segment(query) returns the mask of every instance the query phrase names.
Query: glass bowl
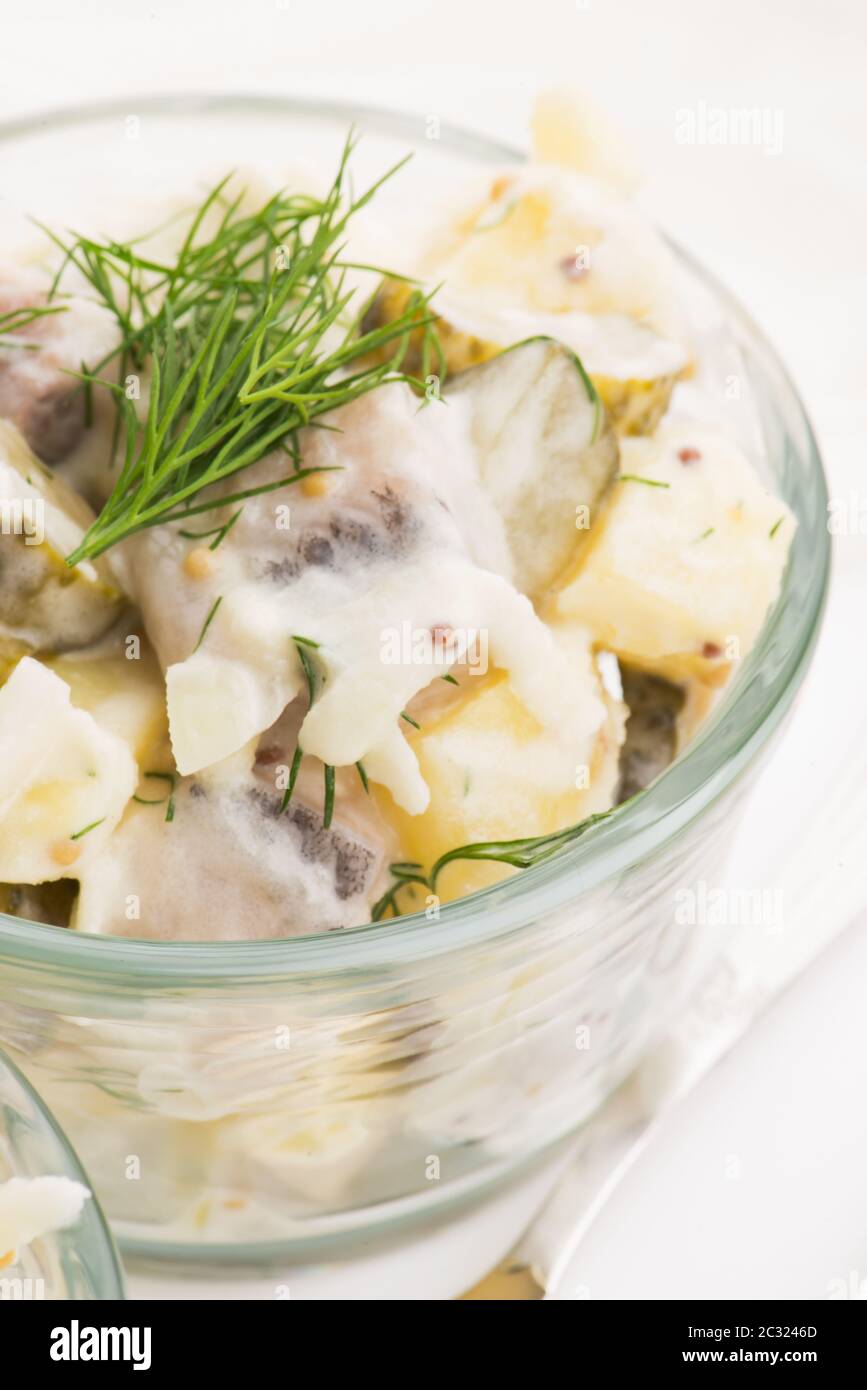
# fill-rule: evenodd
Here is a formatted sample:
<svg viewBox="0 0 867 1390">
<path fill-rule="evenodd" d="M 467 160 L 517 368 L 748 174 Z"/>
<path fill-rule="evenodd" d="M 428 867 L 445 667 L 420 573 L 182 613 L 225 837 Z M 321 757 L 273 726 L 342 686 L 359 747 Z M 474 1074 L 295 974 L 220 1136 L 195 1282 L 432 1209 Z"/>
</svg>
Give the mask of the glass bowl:
<svg viewBox="0 0 867 1390">
<path fill-rule="evenodd" d="M 97 1201 L 92 1197 L 85 1201 L 80 1217 L 73 1225 L 44 1235 L 19 1251 L 16 1261 L 0 1270 L 0 1301 L 25 1300 L 119 1300 L 124 1298 L 123 1276 L 110 1232 Z M 89 1181 L 72 1147 L 36 1093 L 18 1069 L 0 1051 L 0 1183 L 15 1178 L 63 1177 L 87 1186 Z"/>
<path fill-rule="evenodd" d="M 109 939 L 0 917 L 0 1039 L 69 1131 L 126 1253 L 203 1268 L 270 1266 L 326 1254 L 342 1258 L 362 1243 L 396 1230 L 406 1234 L 482 1200 L 484 1194 L 550 1156 L 620 1083 L 708 966 L 721 942 L 713 927 L 678 923 L 675 894 L 686 885 L 716 883 L 743 797 L 803 680 L 817 633 L 830 568 L 825 484 L 817 448 L 800 402 L 776 355 L 738 304 L 683 253 L 676 252 L 680 274 L 724 319 L 754 410 L 766 474 L 795 513 L 799 524 L 780 598 L 711 718 L 681 757 L 654 785 L 555 858 L 442 910 L 436 922 L 419 915 L 324 936 L 246 943 L 191 944 Z M 2 129 L 7 209 L 36 189 L 37 214 L 78 196 L 89 172 L 108 201 L 133 197 L 137 186 L 220 158 L 225 169 L 252 157 L 290 160 L 301 150 L 336 150 L 354 121 L 376 166 L 413 148 L 431 190 L 448 171 L 488 169 L 521 159 L 520 152 L 412 116 L 278 98 L 195 98 L 140 100 L 49 115 Z"/>
</svg>

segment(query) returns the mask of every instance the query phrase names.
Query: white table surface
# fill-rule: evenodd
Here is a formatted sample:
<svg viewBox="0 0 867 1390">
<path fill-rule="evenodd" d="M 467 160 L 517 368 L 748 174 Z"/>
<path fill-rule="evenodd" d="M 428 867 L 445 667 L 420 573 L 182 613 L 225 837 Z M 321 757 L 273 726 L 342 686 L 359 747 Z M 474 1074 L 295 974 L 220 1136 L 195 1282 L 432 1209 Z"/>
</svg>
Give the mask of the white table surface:
<svg viewBox="0 0 867 1390">
<path fill-rule="evenodd" d="M 544 86 L 574 84 L 610 109 L 644 170 L 643 202 L 653 217 L 727 282 L 777 344 L 807 404 L 824 453 L 833 497 L 855 495 L 865 510 L 865 533 L 838 538 L 833 596 L 819 654 L 790 729 L 755 797 L 737 846 L 733 882 L 784 888 L 794 907 L 785 939 L 767 942 L 764 959 L 747 962 L 766 993 L 785 982 L 867 905 L 867 725 L 863 712 L 867 673 L 862 604 L 867 592 L 867 330 L 867 197 L 863 168 L 867 139 L 867 11 L 858 0 L 729 0 L 725 5 L 703 0 L 537 0 L 531 5 L 468 4 L 466 0 L 333 0 L 317 8 L 291 0 L 160 0 L 29 0 L 22 17 L 4 11 L 0 49 L 0 119 L 80 100 L 126 96 L 134 115 L 136 93 L 163 91 L 245 91 L 328 95 L 411 109 L 522 143 L 533 94 Z M 676 139 L 677 112 L 709 107 L 766 109 L 782 136 L 777 153 L 753 145 L 687 146 Z M 858 1077 L 858 1060 L 842 1046 L 836 1058 L 835 1092 L 843 1096 Z M 855 957 L 844 941 L 832 957 L 842 983 Z M 615 1272 L 607 1296 L 625 1296 Z M 796 990 L 783 1007 L 807 1008 Z"/>
</svg>

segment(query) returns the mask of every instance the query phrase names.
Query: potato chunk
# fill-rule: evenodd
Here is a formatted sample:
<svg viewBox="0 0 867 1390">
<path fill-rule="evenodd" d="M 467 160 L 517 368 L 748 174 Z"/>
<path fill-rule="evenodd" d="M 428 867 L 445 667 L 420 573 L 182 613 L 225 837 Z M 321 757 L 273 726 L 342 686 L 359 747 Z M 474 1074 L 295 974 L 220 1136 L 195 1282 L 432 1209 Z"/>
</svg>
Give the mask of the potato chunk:
<svg viewBox="0 0 867 1390">
<path fill-rule="evenodd" d="M 579 554 L 574 575 L 564 584 L 554 603 L 557 614 L 588 624 L 598 642 L 629 663 L 677 681 L 694 676 L 711 685 L 722 682 L 736 661 L 749 651 L 778 592 L 795 523 L 789 509 L 763 487 L 747 459 L 731 441 L 706 428 L 683 423 L 660 430 L 654 438 L 622 441 L 621 475 L 585 550 Z"/>
<path fill-rule="evenodd" d="M 117 736 L 100 728 L 89 714 L 72 706 L 68 684 L 29 656 L 21 661 L 0 691 L 0 881 L 12 884 L 35 884 L 80 874 L 83 865 L 103 847 L 137 786 L 138 770 L 130 750 Z"/>
<path fill-rule="evenodd" d="M 564 629 L 557 635 L 561 648 L 569 648 L 569 663 L 556 673 L 570 711 L 561 724 L 543 727 L 518 697 L 504 672 L 494 671 L 484 677 L 465 676 L 438 716 L 420 715 L 421 728 L 408 736 L 430 790 L 430 805 L 422 815 L 408 816 L 382 797 L 384 813 L 397 827 L 406 858 L 429 868 L 445 852 L 465 844 L 539 836 L 561 829 L 611 805 L 618 775 L 618 756 L 624 733 L 625 707 L 604 692 L 585 634 Z M 457 861 L 446 869 L 436 889 L 445 900 L 456 898 L 503 878 L 513 871 L 501 864 Z"/>
</svg>

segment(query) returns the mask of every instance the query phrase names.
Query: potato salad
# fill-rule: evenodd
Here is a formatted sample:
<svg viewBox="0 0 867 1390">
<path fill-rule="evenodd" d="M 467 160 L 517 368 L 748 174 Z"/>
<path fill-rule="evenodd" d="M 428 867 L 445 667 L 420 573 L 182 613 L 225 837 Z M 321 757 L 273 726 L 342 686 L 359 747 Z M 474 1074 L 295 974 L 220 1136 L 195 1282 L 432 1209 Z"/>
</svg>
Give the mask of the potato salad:
<svg viewBox="0 0 867 1390">
<path fill-rule="evenodd" d="M 403 165 L 362 186 L 353 177 L 353 134 L 337 167 L 276 182 L 256 169 L 190 177 L 189 197 L 168 206 L 152 188 L 134 236 L 46 227 L 40 249 L 0 264 L 0 911 L 85 933 L 172 940 L 273 939 L 335 931 L 436 909 L 549 857 L 665 773 L 755 642 L 780 588 L 795 524 L 786 504 L 770 492 L 749 438 L 732 423 L 711 333 L 681 293 L 674 256 L 638 208 L 626 164 L 576 106 L 552 97 L 537 104 L 529 161 L 461 179 L 426 207 L 413 235 L 397 235 L 385 211 L 400 195 Z"/>
</svg>

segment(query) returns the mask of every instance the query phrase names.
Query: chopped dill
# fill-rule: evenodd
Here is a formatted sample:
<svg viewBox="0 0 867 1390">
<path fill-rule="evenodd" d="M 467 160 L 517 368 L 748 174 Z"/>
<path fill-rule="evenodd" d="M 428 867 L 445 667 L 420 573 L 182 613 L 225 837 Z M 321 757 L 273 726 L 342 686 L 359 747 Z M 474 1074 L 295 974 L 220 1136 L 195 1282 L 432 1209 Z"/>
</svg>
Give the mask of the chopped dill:
<svg viewBox="0 0 867 1390">
<path fill-rule="evenodd" d="M 198 651 L 222 601 L 222 595 L 217 597 L 207 615 L 192 654 Z"/>
<path fill-rule="evenodd" d="M 94 829 L 105 822 L 106 817 L 102 817 L 86 826 L 69 837 L 71 841 L 76 841 L 82 838 Z"/>
</svg>

